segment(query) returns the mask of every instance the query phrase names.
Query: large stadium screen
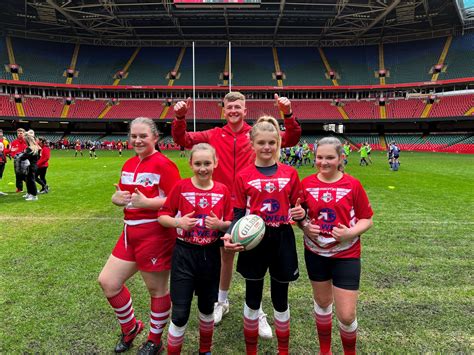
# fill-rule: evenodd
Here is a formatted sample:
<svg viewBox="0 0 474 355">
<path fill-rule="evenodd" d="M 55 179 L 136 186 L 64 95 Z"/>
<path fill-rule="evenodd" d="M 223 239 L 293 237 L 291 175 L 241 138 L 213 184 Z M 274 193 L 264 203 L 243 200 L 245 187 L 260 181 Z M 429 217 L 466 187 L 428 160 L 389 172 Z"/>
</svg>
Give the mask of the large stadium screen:
<svg viewBox="0 0 474 355">
<path fill-rule="evenodd" d="M 174 0 L 173 3 L 178 8 L 211 8 L 234 7 L 259 7 L 261 4 L 261 0 Z"/>
</svg>

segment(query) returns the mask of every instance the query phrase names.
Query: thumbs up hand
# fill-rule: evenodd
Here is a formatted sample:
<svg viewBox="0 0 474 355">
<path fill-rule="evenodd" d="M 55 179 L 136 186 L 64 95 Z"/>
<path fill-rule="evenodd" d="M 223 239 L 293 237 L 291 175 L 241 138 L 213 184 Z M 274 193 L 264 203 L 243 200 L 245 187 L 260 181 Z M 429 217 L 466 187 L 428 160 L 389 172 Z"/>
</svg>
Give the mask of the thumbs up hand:
<svg viewBox="0 0 474 355">
<path fill-rule="evenodd" d="M 210 213 L 210 215 L 206 216 L 205 220 L 205 224 L 206 228 L 214 230 L 219 230 L 220 228 L 221 223 L 221 219 L 218 218 L 212 210 Z"/>
<path fill-rule="evenodd" d="M 308 223 L 307 223 L 303 230 L 305 235 L 314 241 L 316 241 L 320 233 L 320 227 L 316 222 L 314 218 Z"/>
<path fill-rule="evenodd" d="M 191 106 L 192 102 L 192 100 L 189 96 L 186 101 L 181 101 L 177 102 L 174 106 L 174 112 L 176 117 L 179 118 L 183 118 L 185 117 L 188 110 Z"/>
<path fill-rule="evenodd" d="M 133 207 L 140 208 L 147 208 L 147 203 L 146 203 L 148 199 L 142 192 L 140 192 L 138 188 L 135 188 L 134 193 L 132 193 L 131 198 L 131 202 L 133 206 Z"/>
<path fill-rule="evenodd" d="M 301 205 L 301 198 L 298 198 L 294 207 L 290 209 L 290 217 L 294 220 L 301 220 L 306 216 L 306 212 L 302 206 Z"/>
<path fill-rule="evenodd" d="M 332 231 L 332 235 L 335 240 L 339 242 L 342 242 L 347 241 L 355 237 L 353 234 L 352 230 L 346 226 L 340 223 L 339 222 L 338 226 L 333 228 Z"/>
<path fill-rule="evenodd" d="M 183 229 L 187 231 L 188 231 L 194 227 L 198 221 L 198 219 L 193 217 L 190 217 L 196 212 L 194 211 L 191 212 L 177 219 L 179 228 Z"/>
<path fill-rule="evenodd" d="M 279 96 L 276 92 L 274 95 L 274 98 L 280 111 L 282 111 L 284 115 L 288 115 L 292 113 L 291 103 L 289 99 L 285 97 L 279 97 Z"/>
<path fill-rule="evenodd" d="M 128 205 L 131 201 L 131 195 L 129 191 L 123 191 L 121 190 L 119 185 L 118 184 L 114 184 L 116 190 L 114 194 L 112 196 L 112 201 L 115 205 L 120 206 L 124 206 Z"/>
</svg>

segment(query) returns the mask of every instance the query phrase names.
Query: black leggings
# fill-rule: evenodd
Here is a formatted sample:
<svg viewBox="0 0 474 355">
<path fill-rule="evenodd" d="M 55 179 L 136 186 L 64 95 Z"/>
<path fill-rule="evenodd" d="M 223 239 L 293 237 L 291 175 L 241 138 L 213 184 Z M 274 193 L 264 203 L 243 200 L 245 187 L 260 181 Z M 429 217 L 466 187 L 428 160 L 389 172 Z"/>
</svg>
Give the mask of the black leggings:
<svg viewBox="0 0 474 355">
<path fill-rule="evenodd" d="M 30 165 L 28 172 L 26 176 L 26 185 L 28 194 L 35 196 L 37 195 L 37 189 L 35 181 L 36 172 L 37 168 L 35 165 Z"/>
<path fill-rule="evenodd" d="M 273 306 L 276 311 L 281 312 L 285 312 L 288 308 L 288 291 L 289 283 L 284 283 L 271 279 L 271 297 Z M 259 310 L 262 299 L 263 289 L 264 283 L 264 279 L 260 280 L 246 280 L 246 292 L 245 301 L 247 305 L 250 309 Z"/>
<path fill-rule="evenodd" d="M 41 186 L 43 190 L 47 184 L 46 177 L 47 167 L 40 167 L 42 168 L 37 168 L 37 170 L 35 176 L 35 180 L 38 184 L 42 185 Z"/>
</svg>

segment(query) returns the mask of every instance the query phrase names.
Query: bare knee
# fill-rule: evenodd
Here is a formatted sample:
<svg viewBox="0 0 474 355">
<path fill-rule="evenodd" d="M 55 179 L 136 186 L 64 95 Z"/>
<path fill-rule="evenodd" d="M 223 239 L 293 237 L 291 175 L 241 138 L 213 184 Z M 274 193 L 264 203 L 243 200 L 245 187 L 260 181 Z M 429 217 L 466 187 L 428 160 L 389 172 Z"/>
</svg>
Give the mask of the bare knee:
<svg viewBox="0 0 474 355">
<path fill-rule="evenodd" d="M 106 297 L 110 298 L 118 294 L 121 290 L 123 286 L 123 283 L 119 282 L 119 280 L 108 277 L 102 273 L 101 273 L 98 278 L 98 282 L 104 293 Z"/>
<path fill-rule="evenodd" d="M 333 303 L 332 297 L 323 297 L 325 296 L 316 295 L 315 297 L 315 301 L 319 307 L 324 308 L 325 308 L 329 306 Z"/>
<path fill-rule="evenodd" d="M 356 318 L 356 311 L 354 310 L 345 310 L 341 312 L 337 311 L 337 309 L 336 308 L 337 317 L 339 321 L 343 324 L 347 326 L 351 325 L 355 320 Z"/>
</svg>

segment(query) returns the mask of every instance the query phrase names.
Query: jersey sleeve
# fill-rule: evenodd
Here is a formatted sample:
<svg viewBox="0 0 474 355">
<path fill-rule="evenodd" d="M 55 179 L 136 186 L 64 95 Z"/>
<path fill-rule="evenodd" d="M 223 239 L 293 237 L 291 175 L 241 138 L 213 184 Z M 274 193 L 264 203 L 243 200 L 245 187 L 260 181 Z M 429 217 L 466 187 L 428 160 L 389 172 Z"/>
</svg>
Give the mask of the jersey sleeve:
<svg viewBox="0 0 474 355">
<path fill-rule="evenodd" d="M 300 124 L 296 120 L 295 116 L 284 119 L 284 123 L 285 131 L 281 132 L 281 136 L 282 140 L 281 145 L 283 147 L 290 147 L 294 146 L 299 143 L 301 136 L 302 130 Z"/>
<path fill-rule="evenodd" d="M 301 183 L 298 175 L 296 171 L 292 170 L 291 182 L 290 201 L 290 205 L 293 206 L 295 205 L 298 198 L 300 198 L 300 202 L 302 205 L 304 201 L 304 197 Z"/>
<path fill-rule="evenodd" d="M 246 204 L 246 197 L 244 183 L 242 175 L 238 175 L 235 182 L 234 187 L 234 196 L 233 207 L 236 208 L 244 209 L 247 207 Z"/>
<path fill-rule="evenodd" d="M 232 204 L 231 195 L 227 187 L 225 187 L 224 210 L 223 208 L 223 220 L 226 221 L 232 221 L 233 219 L 233 208 Z"/>
<path fill-rule="evenodd" d="M 373 211 L 370 204 L 368 197 L 365 191 L 360 182 L 357 182 L 356 187 L 356 191 L 354 203 L 355 214 L 358 219 L 370 219 L 373 215 Z"/>
<path fill-rule="evenodd" d="M 200 143 L 210 143 L 210 137 L 209 130 L 197 132 L 187 132 L 186 127 L 186 119 L 174 119 L 172 123 L 172 127 L 171 131 L 173 139 L 175 143 L 189 149 L 194 145 Z"/>
<path fill-rule="evenodd" d="M 158 213 L 158 217 L 164 215 L 170 216 L 172 217 L 176 216 L 176 214 L 179 208 L 179 200 L 180 186 L 181 184 L 177 183 L 171 190 L 167 196 L 166 200 L 162 207 L 161 208 Z"/>
<path fill-rule="evenodd" d="M 162 178 L 160 180 L 160 189 L 164 192 L 167 197 L 170 192 L 175 185 L 175 184 L 181 180 L 180 174 L 178 169 L 174 163 L 169 160 L 168 160 L 166 164 L 163 164 L 162 173 Z M 163 173 L 164 172 L 166 172 L 166 177 Z"/>
</svg>

